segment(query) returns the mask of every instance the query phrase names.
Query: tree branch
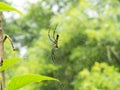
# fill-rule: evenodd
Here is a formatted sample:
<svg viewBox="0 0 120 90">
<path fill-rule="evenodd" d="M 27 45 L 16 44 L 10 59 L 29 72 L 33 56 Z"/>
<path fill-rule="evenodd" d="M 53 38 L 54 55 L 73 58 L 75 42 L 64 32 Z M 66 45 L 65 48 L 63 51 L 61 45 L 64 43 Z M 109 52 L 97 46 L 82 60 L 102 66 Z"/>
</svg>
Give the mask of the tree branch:
<svg viewBox="0 0 120 90">
<path fill-rule="evenodd" d="M 2 24 L 2 12 L 0 12 L 0 66 L 2 66 L 4 59 L 4 48 L 3 41 L 3 37 Z M 2 71 L 1 74 L 2 79 L 1 84 L 1 90 L 4 90 L 5 86 L 5 71 Z"/>
</svg>

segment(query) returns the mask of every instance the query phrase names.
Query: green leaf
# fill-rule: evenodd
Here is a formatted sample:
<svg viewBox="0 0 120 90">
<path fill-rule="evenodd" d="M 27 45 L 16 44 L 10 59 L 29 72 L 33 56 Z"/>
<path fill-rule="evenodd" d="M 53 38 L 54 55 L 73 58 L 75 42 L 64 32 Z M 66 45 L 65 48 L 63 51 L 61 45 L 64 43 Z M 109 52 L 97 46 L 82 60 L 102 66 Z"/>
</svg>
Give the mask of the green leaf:
<svg viewBox="0 0 120 90">
<path fill-rule="evenodd" d="M 27 85 L 35 82 L 39 82 L 45 80 L 53 80 L 60 81 L 56 79 L 51 77 L 45 76 L 34 74 L 26 74 L 28 75 L 19 76 L 12 78 L 12 79 L 5 90 L 15 90 L 23 87 Z"/>
<path fill-rule="evenodd" d="M 12 58 L 14 59 L 10 59 L 4 60 L 3 64 L 0 68 L 0 72 L 8 68 L 12 65 L 21 60 L 21 58 Z"/>
<path fill-rule="evenodd" d="M 0 3 L 0 11 L 15 11 L 22 15 L 23 15 L 23 13 L 17 9 L 13 7 L 12 7 L 9 5 L 5 3 L 1 2 Z"/>
</svg>

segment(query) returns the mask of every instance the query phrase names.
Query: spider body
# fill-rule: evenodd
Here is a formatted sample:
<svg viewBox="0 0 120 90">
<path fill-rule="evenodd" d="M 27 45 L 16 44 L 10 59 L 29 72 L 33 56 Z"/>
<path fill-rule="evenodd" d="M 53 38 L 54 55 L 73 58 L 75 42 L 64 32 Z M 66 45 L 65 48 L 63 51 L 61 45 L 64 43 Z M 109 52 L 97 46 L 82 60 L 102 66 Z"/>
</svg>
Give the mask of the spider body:
<svg viewBox="0 0 120 90">
<path fill-rule="evenodd" d="M 59 36 L 58 33 L 54 42 L 54 47 L 58 48 L 58 42 Z"/>
</svg>

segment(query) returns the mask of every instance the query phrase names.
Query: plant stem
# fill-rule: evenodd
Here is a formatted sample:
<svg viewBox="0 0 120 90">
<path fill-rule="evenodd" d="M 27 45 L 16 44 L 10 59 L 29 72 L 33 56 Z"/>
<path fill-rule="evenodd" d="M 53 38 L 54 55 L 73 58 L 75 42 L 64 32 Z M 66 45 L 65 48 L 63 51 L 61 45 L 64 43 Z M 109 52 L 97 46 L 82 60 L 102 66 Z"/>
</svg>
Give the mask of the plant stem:
<svg viewBox="0 0 120 90">
<path fill-rule="evenodd" d="M 0 66 L 4 65 L 3 64 L 4 56 L 4 48 L 3 41 L 3 37 L 2 24 L 2 12 L 0 12 Z M 4 90 L 5 86 L 5 71 L 2 71 L 1 74 L 2 79 L 1 82 L 1 90 Z"/>
</svg>

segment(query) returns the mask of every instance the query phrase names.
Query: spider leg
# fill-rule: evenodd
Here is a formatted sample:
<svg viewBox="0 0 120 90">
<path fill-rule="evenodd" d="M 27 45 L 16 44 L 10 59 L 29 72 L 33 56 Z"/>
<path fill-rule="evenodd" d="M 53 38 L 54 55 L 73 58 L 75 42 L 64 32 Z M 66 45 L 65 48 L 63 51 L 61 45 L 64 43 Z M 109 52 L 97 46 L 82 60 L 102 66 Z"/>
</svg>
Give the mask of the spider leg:
<svg viewBox="0 0 120 90">
<path fill-rule="evenodd" d="M 54 41 L 51 37 L 50 34 L 50 30 L 49 28 L 48 35 L 48 36 L 51 42 L 55 42 Z"/>
<path fill-rule="evenodd" d="M 55 62 L 55 48 L 56 47 L 52 48 L 51 53 L 51 55 L 53 63 Z"/>
<path fill-rule="evenodd" d="M 55 39 L 55 32 L 57 28 L 58 24 L 57 23 L 54 29 L 53 36 L 54 41 Z"/>
</svg>

